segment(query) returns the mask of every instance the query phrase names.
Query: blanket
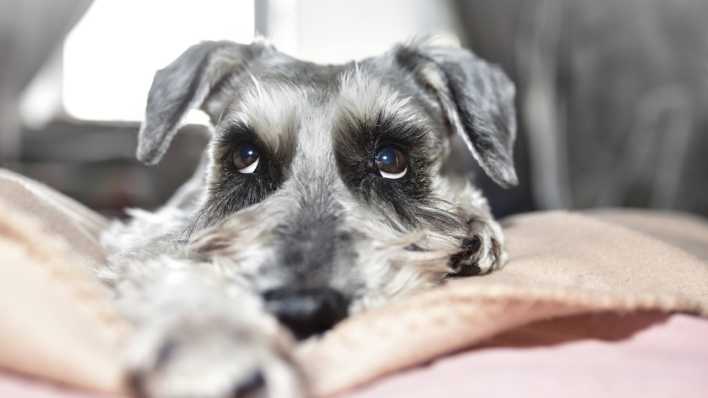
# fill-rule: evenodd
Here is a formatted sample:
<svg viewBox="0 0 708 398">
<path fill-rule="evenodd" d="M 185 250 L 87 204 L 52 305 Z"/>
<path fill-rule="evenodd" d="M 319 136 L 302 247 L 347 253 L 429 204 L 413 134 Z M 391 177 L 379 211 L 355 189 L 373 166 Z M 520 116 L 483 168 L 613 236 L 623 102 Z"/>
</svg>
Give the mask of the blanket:
<svg viewBox="0 0 708 398">
<path fill-rule="evenodd" d="M 346 319 L 326 335 L 300 344 L 296 356 L 309 376 L 315 395 L 330 396 L 401 369 L 424 363 L 448 353 L 475 346 L 488 338 L 537 321 L 593 313 L 646 311 L 679 312 L 708 316 L 708 223 L 696 217 L 678 213 L 631 210 L 598 210 L 581 212 L 553 211 L 519 215 L 503 220 L 510 256 L 508 265 L 492 275 L 455 279 L 444 285 Z M 110 292 L 94 278 L 93 270 L 105 260 L 97 237 L 107 223 L 103 217 L 43 185 L 7 171 L 0 171 L 0 290 L 4 296 L 0 303 L 0 367 L 92 390 L 121 393 L 120 345 L 132 334 L 130 326 L 111 305 Z"/>
</svg>

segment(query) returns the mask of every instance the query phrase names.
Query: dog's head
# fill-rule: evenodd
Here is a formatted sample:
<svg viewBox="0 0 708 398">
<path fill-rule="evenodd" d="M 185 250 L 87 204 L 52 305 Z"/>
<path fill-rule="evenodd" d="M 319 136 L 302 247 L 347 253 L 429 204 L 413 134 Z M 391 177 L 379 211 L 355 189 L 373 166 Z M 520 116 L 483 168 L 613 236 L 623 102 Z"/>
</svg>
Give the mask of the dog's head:
<svg viewBox="0 0 708 398">
<path fill-rule="evenodd" d="M 454 164 L 459 147 L 465 147 L 489 177 L 504 187 L 517 183 L 511 155 L 516 128 L 513 102 L 514 86 L 500 70 L 463 49 L 431 46 L 420 42 L 396 47 L 383 55 L 341 65 L 320 65 L 295 59 L 264 43 L 244 45 L 228 42 L 203 42 L 188 49 L 174 62 L 156 74 L 148 99 L 146 118 L 139 135 L 138 159 L 150 164 L 158 162 L 167 149 L 185 112 L 198 107 L 209 115 L 214 128 L 208 152 L 210 162 L 205 177 L 207 189 L 190 225 L 193 250 L 206 256 L 262 295 L 275 313 L 302 336 L 327 327 L 351 311 L 374 304 L 403 292 L 437 283 L 447 275 L 460 271 L 460 253 L 470 252 L 471 224 L 489 216 L 486 201 Z"/>
</svg>

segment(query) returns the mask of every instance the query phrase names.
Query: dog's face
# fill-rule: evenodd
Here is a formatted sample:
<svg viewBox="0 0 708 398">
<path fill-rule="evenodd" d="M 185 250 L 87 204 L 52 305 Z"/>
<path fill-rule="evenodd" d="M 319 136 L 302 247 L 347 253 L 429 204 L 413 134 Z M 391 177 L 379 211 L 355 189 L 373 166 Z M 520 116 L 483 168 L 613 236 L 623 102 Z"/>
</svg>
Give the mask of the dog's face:
<svg viewBox="0 0 708 398">
<path fill-rule="evenodd" d="M 167 148 L 181 117 L 190 107 L 202 108 L 212 119 L 214 136 L 208 149 L 209 162 L 204 196 L 189 227 L 193 250 L 226 268 L 228 273 L 263 296 L 271 309 L 301 337 L 331 325 L 349 312 L 375 304 L 397 294 L 434 284 L 452 272 L 473 273 L 480 268 L 462 270 L 464 255 L 474 255 L 474 224 L 490 218 L 485 200 L 452 165 L 454 144 L 463 143 L 488 175 L 504 187 L 517 183 L 512 161 L 512 148 L 515 132 L 512 85 L 501 71 L 462 49 L 433 47 L 420 44 L 399 46 L 381 56 L 341 65 L 319 65 L 294 59 L 262 43 L 243 45 L 226 42 L 205 42 L 192 47 L 155 77 L 149 96 L 146 119 L 140 134 L 138 157 L 148 163 L 156 163 Z"/>
</svg>

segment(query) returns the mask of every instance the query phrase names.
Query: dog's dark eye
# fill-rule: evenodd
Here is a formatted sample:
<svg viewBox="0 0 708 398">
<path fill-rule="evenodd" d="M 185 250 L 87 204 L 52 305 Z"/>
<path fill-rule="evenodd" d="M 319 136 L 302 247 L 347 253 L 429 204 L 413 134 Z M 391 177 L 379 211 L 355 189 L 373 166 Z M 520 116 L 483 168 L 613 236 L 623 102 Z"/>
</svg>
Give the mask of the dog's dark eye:
<svg viewBox="0 0 708 398">
<path fill-rule="evenodd" d="M 241 144 L 236 150 L 233 155 L 233 162 L 239 173 L 248 174 L 253 173 L 258 167 L 260 156 L 258 149 L 254 145 L 245 143 L 247 144 Z"/>
<path fill-rule="evenodd" d="M 394 146 L 389 145 L 378 149 L 375 155 L 375 163 L 381 176 L 388 179 L 398 179 L 403 177 L 407 173 L 408 167 L 408 160 L 405 154 L 400 150 Z"/>
</svg>

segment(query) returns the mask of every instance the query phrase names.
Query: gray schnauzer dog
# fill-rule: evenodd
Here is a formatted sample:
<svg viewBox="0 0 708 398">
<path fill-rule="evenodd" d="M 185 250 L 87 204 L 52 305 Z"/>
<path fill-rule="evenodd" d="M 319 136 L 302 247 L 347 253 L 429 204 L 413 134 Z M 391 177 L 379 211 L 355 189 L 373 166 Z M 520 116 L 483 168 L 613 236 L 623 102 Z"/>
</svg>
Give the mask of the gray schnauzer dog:
<svg viewBox="0 0 708 398">
<path fill-rule="evenodd" d="M 229 42 L 204 42 L 191 47 L 167 67 L 157 72 L 149 93 L 145 120 L 140 131 L 137 158 L 148 164 L 156 164 L 167 150 L 185 112 L 195 107 L 210 115 L 213 136 L 196 174 L 162 208 L 153 213 L 132 210 L 129 222 L 115 222 L 102 238 L 111 257 L 99 277 L 113 288 L 120 305 L 139 331 L 128 347 L 129 384 L 136 395 L 150 397 L 307 396 L 307 383 L 292 356 L 294 341 L 324 332 L 346 316 L 406 294 L 443 283 L 450 276 L 485 274 L 502 266 L 506 259 L 502 232 L 481 192 L 472 186 L 465 158 L 473 157 L 488 176 L 505 188 L 517 182 L 511 154 L 515 135 L 514 86 L 501 70 L 461 48 L 441 47 L 420 41 L 397 46 L 380 56 L 338 65 L 321 65 L 296 59 L 261 41 L 246 45 Z"/>
</svg>

